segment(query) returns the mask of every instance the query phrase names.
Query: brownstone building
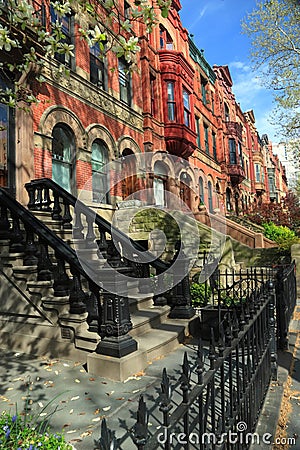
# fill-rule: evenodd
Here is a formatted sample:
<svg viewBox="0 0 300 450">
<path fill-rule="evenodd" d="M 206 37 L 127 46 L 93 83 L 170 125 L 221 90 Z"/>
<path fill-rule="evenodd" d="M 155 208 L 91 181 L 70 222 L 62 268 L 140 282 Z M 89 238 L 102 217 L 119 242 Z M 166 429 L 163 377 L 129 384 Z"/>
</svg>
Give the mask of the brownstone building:
<svg viewBox="0 0 300 450">
<path fill-rule="evenodd" d="M 116 57 L 115 53 L 108 51 L 103 60 L 97 45 L 90 48 L 84 40 L 80 39 L 78 31 L 84 19 L 75 10 L 63 18 L 65 39 L 74 45 L 74 56 L 57 54 L 56 60 L 44 60 L 42 72 L 45 80 L 41 85 L 35 80 L 34 66 L 25 74 L 28 90 L 36 94 L 39 103 L 31 105 L 30 112 L 18 108 L 14 111 L 4 104 L 0 105 L 2 129 L 1 133 L 0 178 L 1 185 L 9 187 L 22 203 L 28 202 L 22 186 L 31 179 L 45 177 L 50 178 L 75 195 L 84 190 L 83 197 L 88 203 L 100 202 L 102 210 L 111 210 L 118 201 L 126 199 L 142 188 L 154 189 L 151 201 L 157 204 L 167 202 L 162 191 L 167 190 L 181 198 L 196 215 L 204 203 L 210 213 L 221 211 L 230 214 L 242 214 L 252 203 L 271 200 L 268 179 L 271 173 L 266 164 L 265 147 L 257 133 L 253 110 L 243 113 L 234 95 L 234 86 L 227 66 L 210 66 L 181 23 L 179 13 L 181 6 L 179 0 L 173 0 L 170 14 L 148 36 L 143 25 L 135 23 L 133 31 L 139 36 L 140 52 L 137 56 L 137 71 L 128 71 L 128 64 L 125 59 Z M 118 170 L 124 174 L 122 181 L 111 187 L 115 169 L 106 174 L 107 164 L 118 159 Z M 46 1 L 42 25 L 51 32 L 51 20 L 55 19 L 51 5 Z M 145 152 L 153 154 L 151 166 L 140 170 L 136 156 Z M 285 192 L 283 169 L 278 162 L 274 182 L 278 191 Z M 70 69 L 70 76 L 57 78 L 53 71 L 62 62 Z M 120 3 L 121 8 L 130 8 L 130 2 Z M 5 13 L 0 18 L 5 23 Z M 8 84 L 7 78 L 1 84 Z"/>
</svg>

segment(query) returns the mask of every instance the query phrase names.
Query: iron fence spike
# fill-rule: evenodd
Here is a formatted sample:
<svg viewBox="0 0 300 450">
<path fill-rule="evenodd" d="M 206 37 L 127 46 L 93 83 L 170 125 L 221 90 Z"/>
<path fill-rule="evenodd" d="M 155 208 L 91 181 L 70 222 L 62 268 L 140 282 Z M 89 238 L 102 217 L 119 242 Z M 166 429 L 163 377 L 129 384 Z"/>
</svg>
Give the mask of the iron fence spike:
<svg viewBox="0 0 300 450">
<path fill-rule="evenodd" d="M 107 427 L 106 419 L 104 417 L 101 423 L 101 432 L 100 437 L 98 442 L 100 449 L 101 450 L 115 450 L 117 447 L 117 442 L 113 432 Z"/>
</svg>

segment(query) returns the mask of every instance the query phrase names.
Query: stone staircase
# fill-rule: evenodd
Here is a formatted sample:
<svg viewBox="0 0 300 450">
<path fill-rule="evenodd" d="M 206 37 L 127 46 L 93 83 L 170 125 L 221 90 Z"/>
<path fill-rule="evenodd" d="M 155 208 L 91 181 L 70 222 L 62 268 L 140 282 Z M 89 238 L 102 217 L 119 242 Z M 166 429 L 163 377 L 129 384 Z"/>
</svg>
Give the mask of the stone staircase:
<svg viewBox="0 0 300 450">
<path fill-rule="evenodd" d="M 0 250 L 1 284 L 0 333 L 2 346 L 14 350 L 34 354 L 68 358 L 86 363 L 88 371 L 115 379 L 123 379 L 146 368 L 149 361 L 158 358 L 175 349 L 185 338 L 189 331 L 190 319 L 167 319 L 171 306 L 154 306 L 152 293 L 141 294 L 137 280 L 128 283 L 129 308 L 131 316 L 132 328 L 129 334 L 137 342 L 138 350 L 121 358 L 113 357 L 94 353 L 100 340 L 95 320 L 89 321 L 89 312 L 71 313 L 69 295 L 58 295 L 54 288 L 54 281 L 50 279 L 40 280 L 38 263 L 25 263 L 24 241 L 13 245 L 9 235 L 15 228 L 14 216 L 8 217 L 9 232 L 1 227 L 5 222 L 0 220 Z M 75 239 L 71 228 L 64 228 L 62 221 L 52 219 L 50 211 L 34 211 L 35 218 L 48 229 L 53 231 L 57 237 L 57 249 L 63 242 L 71 248 L 76 247 L 80 252 L 88 251 L 91 260 L 98 264 L 96 247 L 86 249 L 82 239 Z M 56 268 L 55 254 L 56 246 L 48 248 L 49 259 Z M 82 290 L 88 298 L 89 282 L 83 278 Z M 65 270 L 68 277 L 74 280 L 70 265 L 66 262 Z M 24 236 L 26 226 L 21 223 L 19 232 Z"/>
</svg>

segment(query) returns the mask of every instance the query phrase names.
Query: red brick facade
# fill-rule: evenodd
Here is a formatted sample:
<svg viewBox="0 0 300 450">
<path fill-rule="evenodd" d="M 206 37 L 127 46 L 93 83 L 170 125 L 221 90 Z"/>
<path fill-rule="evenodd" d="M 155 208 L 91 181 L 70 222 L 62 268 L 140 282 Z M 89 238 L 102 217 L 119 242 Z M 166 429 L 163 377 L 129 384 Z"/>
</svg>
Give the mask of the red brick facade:
<svg viewBox="0 0 300 450">
<path fill-rule="evenodd" d="M 254 111 L 242 112 L 233 93 L 234 88 L 228 66 L 210 67 L 203 54 L 195 45 L 182 25 L 178 14 L 181 7 L 179 0 L 173 0 L 169 17 L 162 20 L 149 37 L 141 25 L 136 25 L 135 31 L 140 37 L 141 52 L 137 56 L 137 70 L 130 74 L 123 72 L 118 59 L 112 52 L 108 52 L 104 60 L 97 63 L 102 67 L 101 77 L 95 81 L 99 74 L 92 65 L 93 57 L 86 42 L 79 38 L 80 19 L 74 14 L 74 56 L 69 78 L 56 78 L 53 73 L 56 62 L 45 61 L 43 73 L 46 80 L 44 84 L 30 83 L 40 102 L 32 107 L 32 127 L 28 122 L 25 130 L 28 146 L 22 151 L 31 153 L 34 159 L 33 172 L 17 176 L 17 196 L 21 198 L 21 186 L 18 180 L 46 177 L 53 178 L 61 176 L 69 190 L 75 194 L 84 189 L 86 200 L 92 201 L 92 191 L 97 182 L 101 190 L 104 177 L 112 189 L 105 201 L 114 202 L 128 197 L 136 190 L 161 186 L 181 198 L 197 216 L 204 203 L 210 212 L 222 211 L 231 214 L 239 214 L 250 208 L 252 203 L 271 200 L 268 180 L 267 153 L 275 168 L 274 177 L 275 188 L 284 194 L 286 187 L 283 167 L 271 155 L 271 144 L 266 145 L 260 138 L 255 126 Z M 155 154 L 150 167 L 135 167 L 137 174 L 115 184 L 113 172 L 117 169 L 126 175 L 126 163 L 122 161 L 129 155 L 139 155 L 145 152 Z M 111 163 L 117 159 L 120 168 L 110 167 L 107 174 L 101 172 L 106 163 Z M 74 177 L 68 186 L 67 177 Z M 156 201 L 153 193 L 152 202 Z"/>
</svg>

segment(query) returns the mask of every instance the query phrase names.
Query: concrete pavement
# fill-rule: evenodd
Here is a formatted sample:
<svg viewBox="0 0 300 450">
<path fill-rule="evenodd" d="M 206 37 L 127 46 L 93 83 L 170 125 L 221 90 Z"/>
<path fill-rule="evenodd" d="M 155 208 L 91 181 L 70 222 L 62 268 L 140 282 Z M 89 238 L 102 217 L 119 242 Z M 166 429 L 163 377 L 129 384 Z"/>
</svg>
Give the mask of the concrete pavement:
<svg viewBox="0 0 300 450">
<path fill-rule="evenodd" d="M 37 358 L 26 354 L 14 353 L 2 350 L 0 373 L 1 382 L 0 389 L 0 410 L 20 411 L 24 410 L 25 404 L 29 404 L 30 412 L 44 419 L 49 417 L 51 429 L 56 432 L 64 431 L 66 438 L 78 450 L 93 450 L 99 438 L 101 418 L 105 417 L 111 429 L 116 432 L 116 437 L 122 440 L 122 449 L 132 450 L 134 447 L 129 432 L 135 421 L 138 402 L 141 393 L 147 392 L 148 407 L 153 407 L 157 402 L 163 368 L 167 367 L 171 382 L 175 390 L 175 403 L 179 385 L 180 369 L 185 351 L 187 351 L 190 361 L 195 363 L 196 353 L 196 342 L 190 340 L 180 346 L 176 351 L 150 363 L 145 372 L 137 373 L 124 382 L 111 381 L 87 373 L 81 361 L 76 362 L 60 359 Z M 277 446 L 259 444 L 259 446 L 252 445 L 251 450 L 263 449 L 300 450 L 300 376 L 300 301 L 299 301 L 290 326 L 289 341 L 289 350 L 278 354 L 278 381 L 271 383 L 258 424 L 256 432 L 261 436 L 265 433 L 271 433 L 273 443 L 276 438 L 282 439 Z M 156 427 L 157 423 L 150 410 L 149 427 Z M 281 403 L 284 408 L 280 415 Z M 276 434 L 278 421 L 280 425 Z"/>
</svg>

